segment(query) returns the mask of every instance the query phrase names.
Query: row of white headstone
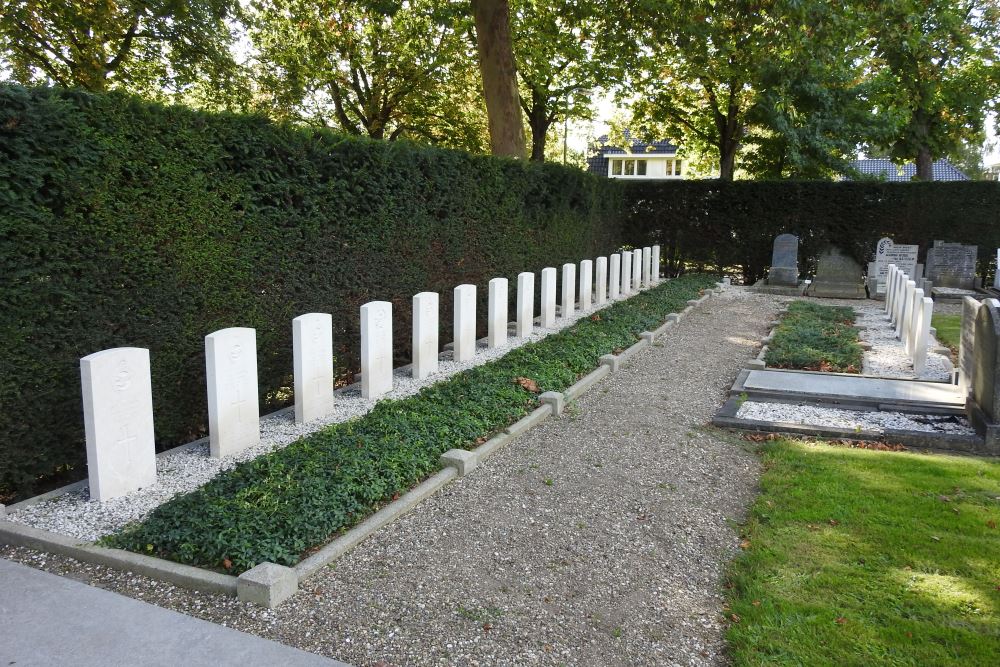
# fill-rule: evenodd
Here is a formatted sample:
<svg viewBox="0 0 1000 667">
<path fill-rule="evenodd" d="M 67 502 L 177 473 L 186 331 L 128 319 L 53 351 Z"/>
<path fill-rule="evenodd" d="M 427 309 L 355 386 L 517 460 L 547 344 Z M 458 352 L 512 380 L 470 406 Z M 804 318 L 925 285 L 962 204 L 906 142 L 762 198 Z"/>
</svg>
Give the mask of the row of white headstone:
<svg viewBox="0 0 1000 667">
<path fill-rule="evenodd" d="M 933 300 L 924 294 L 924 290 L 916 286 L 916 282 L 894 264 L 890 264 L 887 276 L 887 288 L 885 306 L 888 319 L 895 325 L 895 335 L 903 344 L 913 363 L 914 373 L 918 378 L 923 373 L 926 363 L 933 309 Z"/>
<path fill-rule="evenodd" d="M 156 477 L 150 362 L 148 349 L 123 347 L 96 352 L 81 359 L 81 374 L 91 499 L 103 501 L 155 483 Z M 210 449 L 213 458 L 231 455 L 256 444 L 260 441 L 256 330 L 235 326 L 206 335 L 205 347 Z M 632 294 L 659 282 L 660 246 L 653 246 L 580 262 L 578 278 L 576 264 L 562 265 L 561 318 L 573 317 L 577 301 L 583 311 Z M 332 315 L 325 313 L 309 313 L 293 319 L 293 348 L 295 421 L 300 424 L 328 415 L 333 408 L 333 356 Z M 378 399 L 393 387 L 392 303 L 375 300 L 360 307 L 361 359 L 361 390 L 363 398 Z M 439 294 L 424 292 L 413 296 L 412 375 L 424 379 L 439 370 Z M 466 284 L 454 288 L 454 361 L 470 361 L 476 353 L 476 285 Z M 497 277 L 488 283 L 488 347 L 504 347 L 508 334 L 508 280 Z M 534 328 L 534 273 L 524 272 L 517 277 L 515 336 L 528 337 Z M 541 271 L 540 328 L 555 327 L 557 268 L 549 267 Z"/>
</svg>

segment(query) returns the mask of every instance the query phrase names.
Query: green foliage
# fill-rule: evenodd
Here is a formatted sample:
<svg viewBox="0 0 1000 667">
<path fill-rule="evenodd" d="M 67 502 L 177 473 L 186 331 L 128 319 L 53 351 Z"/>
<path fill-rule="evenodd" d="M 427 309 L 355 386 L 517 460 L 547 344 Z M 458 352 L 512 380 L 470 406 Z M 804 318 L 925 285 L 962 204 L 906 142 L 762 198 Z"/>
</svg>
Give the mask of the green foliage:
<svg viewBox="0 0 1000 667">
<path fill-rule="evenodd" d="M 787 232 L 800 236 L 799 267 L 806 274 L 814 270 L 817 258 L 827 244 L 839 245 L 863 264 L 873 259 L 875 245 L 881 236 L 927 248 L 937 239 L 974 244 L 980 248 L 979 273 L 992 275 L 991 254 L 1000 244 L 1000 182 L 887 183 L 873 182 L 770 181 L 766 182 L 671 181 L 667 182 L 630 182 L 626 186 L 629 238 L 663 245 L 663 262 L 671 273 L 684 266 L 711 267 L 718 273 L 729 266 L 742 271 L 746 282 L 759 280 L 770 262 L 775 236 Z"/>
<path fill-rule="evenodd" d="M 346 378 L 359 364 L 359 306 L 376 299 L 394 302 L 395 353 L 399 366 L 409 361 L 411 295 L 426 290 L 442 293 L 441 322 L 451 323 L 451 291 L 458 283 L 486 284 L 489 279 L 604 254 L 621 244 L 621 185 L 555 165 L 528 164 L 394 142 L 380 142 L 274 124 L 259 116 L 203 113 L 146 103 L 121 95 L 93 95 L 75 91 L 1 87 L 0 96 L 0 295 L 0 493 L 30 493 L 39 477 L 68 464 L 83 478 L 84 444 L 78 358 L 117 345 L 147 347 L 151 352 L 156 435 L 160 448 L 189 441 L 207 431 L 203 336 L 230 325 L 257 328 L 260 397 L 266 412 L 285 404 L 291 383 L 291 318 L 306 312 L 332 312 L 338 371 Z M 486 297 L 482 297 L 479 320 L 485 326 Z"/>
<path fill-rule="evenodd" d="M 936 339 L 954 352 L 958 351 L 961 339 L 961 326 L 962 316 L 958 314 L 954 315 L 939 313 L 935 313 L 932 318 L 932 325 L 936 331 Z"/>
<path fill-rule="evenodd" d="M 763 453 L 764 475 L 744 533 L 746 551 L 730 565 L 730 611 L 738 620 L 729 626 L 728 637 L 735 665 L 995 665 L 1000 651 L 1000 593 L 997 589 L 996 555 L 1000 549 L 1000 512 L 996 499 L 1000 494 L 1000 465 L 994 459 L 872 451 L 782 440 L 766 444 Z"/>
<path fill-rule="evenodd" d="M 846 307 L 826 306 L 804 301 L 792 302 L 775 331 L 766 353 L 766 364 L 771 367 L 859 373 L 862 365 L 863 351 L 858 342 L 858 331 L 852 326 L 856 316 L 853 309 Z"/>
<path fill-rule="evenodd" d="M 517 377 L 534 379 L 541 391 L 562 391 L 594 368 L 600 356 L 633 344 L 640 332 L 657 327 L 669 312 L 676 311 L 714 282 L 713 276 L 693 275 L 670 281 L 610 307 L 536 343 L 525 345 L 498 359 L 439 382 L 406 399 L 381 401 L 369 414 L 354 421 L 333 425 L 279 450 L 226 471 L 195 492 L 174 499 L 158 508 L 143 522 L 107 539 L 110 545 L 141 552 L 154 551 L 158 556 L 216 569 L 228 558 L 236 574 L 264 561 L 293 565 L 302 553 L 361 520 L 381 504 L 406 491 L 438 468 L 440 455 L 451 448 L 473 448 L 477 440 L 500 431 L 538 406 L 536 397 L 516 382 Z"/>
</svg>

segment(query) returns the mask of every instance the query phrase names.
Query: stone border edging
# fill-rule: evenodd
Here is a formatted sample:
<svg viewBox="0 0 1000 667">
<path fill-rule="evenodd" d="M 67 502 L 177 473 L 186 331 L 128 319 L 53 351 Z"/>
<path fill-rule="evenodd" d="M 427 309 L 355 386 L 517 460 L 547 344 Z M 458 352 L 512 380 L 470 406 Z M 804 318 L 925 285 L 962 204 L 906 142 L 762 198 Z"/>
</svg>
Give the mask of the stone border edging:
<svg viewBox="0 0 1000 667">
<path fill-rule="evenodd" d="M 9 544 L 67 556 L 83 561 L 134 572 L 189 589 L 231 595 L 272 609 L 298 591 L 298 583 L 319 571 L 456 479 L 473 470 L 483 461 L 513 440 L 554 414 L 561 414 L 566 401 L 575 400 L 638 353 L 652 345 L 654 341 L 714 294 L 721 294 L 723 282 L 697 299 L 692 299 L 681 313 L 668 313 L 665 323 L 652 332 L 642 332 L 638 341 L 618 355 L 602 355 L 598 367 L 562 392 L 547 392 L 539 397 L 542 405 L 472 451 L 452 450 L 442 456 L 444 468 L 396 500 L 389 503 L 363 521 L 290 568 L 272 563 L 261 563 L 237 577 L 119 549 L 109 549 L 61 535 L 0 519 L 0 544 Z M 57 495 L 66 489 L 57 489 L 52 495 Z"/>
</svg>

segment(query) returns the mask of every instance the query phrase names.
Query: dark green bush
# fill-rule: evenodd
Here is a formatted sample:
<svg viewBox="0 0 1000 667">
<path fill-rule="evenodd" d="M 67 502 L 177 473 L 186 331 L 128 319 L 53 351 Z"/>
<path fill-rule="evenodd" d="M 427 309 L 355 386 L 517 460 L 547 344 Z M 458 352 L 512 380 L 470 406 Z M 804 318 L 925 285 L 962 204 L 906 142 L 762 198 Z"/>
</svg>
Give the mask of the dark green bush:
<svg viewBox="0 0 1000 667">
<path fill-rule="evenodd" d="M 803 301 L 795 301 L 790 304 L 787 312 L 782 318 L 768 347 L 765 359 L 768 366 L 783 368 L 837 372 L 861 373 L 864 349 L 858 343 L 858 331 L 853 326 L 856 312 L 850 307 L 827 306 Z"/>
<path fill-rule="evenodd" d="M 219 568 L 227 558 L 236 574 L 264 561 L 293 565 L 304 552 L 357 522 L 393 496 L 406 491 L 438 468 L 440 455 L 451 448 L 473 448 L 477 439 L 501 430 L 537 406 L 537 398 L 514 381 L 521 376 L 535 380 L 541 391 L 562 391 L 597 365 L 599 356 L 632 345 L 640 332 L 659 326 L 669 312 L 678 311 L 716 278 L 693 274 L 671 281 L 610 307 L 536 343 L 523 346 L 496 360 L 456 375 L 406 399 L 381 401 L 373 411 L 358 420 L 330 426 L 272 453 L 226 471 L 197 491 L 175 498 L 158 508 L 142 523 L 106 540 L 111 545 L 210 568 Z"/>
<path fill-rule="evenodd" d="M 442 293 L 442 341 L 450 341 L 451 289 L 461 283 L 479 284 L 483 311 L 487 280 L 612 252 L 621 241 L 619 185 L 573 169 L 386 142 L 377 142 L 271 123 L 262 117 L 203 113 L 176 106 L 166 107 L 119 95 L 99 96 L 74 91 L 0 87 L 0 418 L 0 502 L 10 502 L 10 492 L 31 493 L 37 477 L 67 464 L 77 479 L 85 475 L 78 359 L 97 350 L 125 345 L 151 348 L 156 436 L 161 448 L 203 435 L 206 429 L 203 336 L 230 325 L 257 328 L 260 391 L 265 412 L 280 406 L 291 376 L 291 318 L 308 311 L 332 312 L 338 369 L 345 376 L 357 368 L 359 306 L 374 299 L 393 301 L 396 360 L 409 361 L 411 296 L 425 289 Z"/>
<path fill-rule="evenodd" d="M 799 267 L 810 273 L 826 243 L 838 244 L 863 263 L 873 259 L 876 241 L 884 237 L 921 246 L 921 257 L 935 239 L 979 245 L 979 272 L 992 276 L 996 248 L 1000 246 L 1000 182 L 912 182 L 738 181 L 694 180 L 630 182 L 626 186 L 627 236 L 642 244 L 661 243 L 668 271 L 682 266 L 709 267 L 718 272 L 730 267 L 751 283 L 762 277 L 770 262 L 774 237 L 786 231 L 800 236 Z"/>
</svg>

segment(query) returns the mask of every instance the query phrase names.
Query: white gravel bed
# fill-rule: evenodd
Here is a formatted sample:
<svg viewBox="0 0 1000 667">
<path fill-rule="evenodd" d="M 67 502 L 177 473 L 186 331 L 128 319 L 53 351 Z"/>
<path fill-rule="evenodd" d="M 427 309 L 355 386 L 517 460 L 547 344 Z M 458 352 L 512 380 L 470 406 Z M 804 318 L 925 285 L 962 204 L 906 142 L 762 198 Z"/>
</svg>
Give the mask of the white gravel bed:
<svg viewBox="0 0 1000 667">
<path fill-rule="evenodd" d="M 857 315 L 856 324 L 860 326 L 859 339 L 872 345 L 872 349 L 865 352 L 862 371 L 864 375 L 890 378 L 950 381 L 952 366 L 950 358 L 932 351 L 939 345 L 932 335 L 929 340 L 927 358 L 925 367 L 919 378 L 915 375 L 911 358 L 907 355 L 903 344 L 895 336 L 895 330 L 886 317 L 882 305 L 853 306 Z"/>
<path fill-rule="evenodd" d="M 974 435 L 975 431 L 964 417 L 956 417 L 936 415 L 923 415 L 895 412 L 879 412 L 820 407 L 808 405 L 746 401 L 739 407 L 736 417 L 742 419 L 800 424 L 811 426 L 845 428 L 882 434 L 889 429 L 942 433 Z"/>
<path fill-rule="evenodd" d="M 207 442 L 180 450 L 170 451 L 157 458 L 157 482 L 121 497 L 101 502 L 90 500 L 88 486 L 29 506 L 7 516 L 7 520 L 89 541 L 113 533 L 130 523 L 141 521 L 159 506 L 177 495 L 190 492 L 204 485 L 217 475 L 241 463 L 278 449 L 331 424 L 343 422 L 362 416 L 371 410 L 378 401 L 362 399 L 359 388 L 349 388 L 336 393 L 333 412 L 325 417 L 300 425 L 295 424 L 293 410 L 262 418 L 260 444 L 219 460 L 211 457 Z M 413 395 L 424 387 L 441 381 L 457 373 L 499 358 L 525 344 L 538 341 L 614 303 L 610 299 L 607 304 L 581 311 L 578 307 L 571 318 L 557 317 L 554 328 L 542 329 L 536 325 L 528 338 L 509 338 L 506 347 L 490 349 L 480 342 L 473 360 L 460 363 L 451 361 L 451 351 L 442 353 L 438 372 L 422 380 L 413 379 L 408 369 L 394 371 L 393 389 L 384 398 L 397 399 Z"/>
</svg>

